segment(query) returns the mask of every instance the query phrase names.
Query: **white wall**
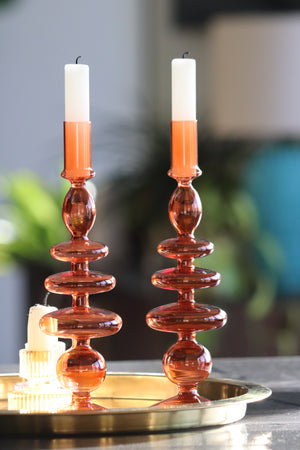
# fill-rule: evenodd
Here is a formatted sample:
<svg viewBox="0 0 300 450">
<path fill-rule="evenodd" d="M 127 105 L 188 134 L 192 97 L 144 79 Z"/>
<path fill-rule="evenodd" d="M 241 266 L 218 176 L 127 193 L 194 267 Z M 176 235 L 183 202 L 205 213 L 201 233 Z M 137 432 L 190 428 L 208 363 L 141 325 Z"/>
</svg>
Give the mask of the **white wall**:
<svg viewBox="0 0 300 450">
<path fill-rule="evenodd" d="M 77 55 L 82 55 L 82 63 L 90 64 L 92 140 L 93 144 L 93 167 L 96 171 L 98 184 L 113 171 L 127 166 L 126 149 L 130 148 L 124 137 L 118 137 L 122 123 L 134 122 L 144 115 L 150 88 L 147 79 L 145 42 L 148 24 L 145 0 L 53 0 L 49 1 L 15 0 L 10 6 L 0 7 L 0 175 L 23 169 L 31 170 L 40 175 L 46 182 L 57 183 L 62 168 L 63 154 L 63 142 L 62 125 L 64 118 L 64 64 L 74 62 Z M 19 270 L 14 272 L 0 274 L 1 305 L 0 326 L 0 338 L 9 340 L 9 347 L 0 353 L 0 363 L 17 362 L 20 342 L 25 342 L 26 313 L 22 306 L 24 287 Z M 110 151 L 115 145 L 117 137 L 119 141 L 119 154 Z"/>
</svg>

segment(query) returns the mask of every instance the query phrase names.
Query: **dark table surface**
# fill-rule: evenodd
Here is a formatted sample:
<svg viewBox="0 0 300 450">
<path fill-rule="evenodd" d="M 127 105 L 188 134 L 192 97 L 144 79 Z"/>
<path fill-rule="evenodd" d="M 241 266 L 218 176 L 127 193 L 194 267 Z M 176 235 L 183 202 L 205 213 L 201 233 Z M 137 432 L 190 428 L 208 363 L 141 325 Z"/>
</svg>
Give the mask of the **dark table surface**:
<svg viewBox="0 0 300 450">
<path fill-rule="evenodd" d="M 291 450 L 300 449 L 300 356 L 291 357 L 239 358 L 215 358 L 212 376 L 217 377 L 249 381 L 268 386 L 273 392 L 272 396 L 264 401 L 248 405 L 246 415 L 244 419 L 234 424 L 197 430 L 167 433 L 126 435 L 121 436 L 66 438 L 29 439 L 7 438 L 0 440 L 0 449 L 95 449 L 101 447 L 109 449 L 173 449 L 191 449 L 195 448 L 212 449 L 241 449 L 246 448 Z M 144 372 L 157 373 L 162 372 L 162 366 L 160 361 L 123 361 L 107 362 L 107 369 L 112 372 Z M 17 372 L 17 367 L 8 366 L 0 367 L 1 372 Z"/>
</svg>

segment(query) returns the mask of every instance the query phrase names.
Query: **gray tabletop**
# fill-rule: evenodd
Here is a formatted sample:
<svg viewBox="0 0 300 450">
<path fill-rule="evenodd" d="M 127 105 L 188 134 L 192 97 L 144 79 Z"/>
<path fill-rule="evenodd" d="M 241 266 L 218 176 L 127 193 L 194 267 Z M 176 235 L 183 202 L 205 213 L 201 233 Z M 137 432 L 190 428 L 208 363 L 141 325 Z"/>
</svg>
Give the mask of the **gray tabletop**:
<svg viewBox="0 0 300 450">
<path fill-rule="evenodd" d="M 101 447 L 109 449 L 191 449 L 195 448 L 214 449 L 241 449 L 245 448 L 268 449 L 300 449 L 300 357 L 239 358 L 215 359 L 212 376 L 249 381 L 268 386 L 272 389 L 273 394 L 270 398 L 258 403 L 248 405 L 247 413 L 244 419 L 235 424 L 218 427 L 172 433 L 166 433 L 97 437 L 33 439 L 1 439 L 1 448 L 6 449 L 95 449 Z M 107 362 L 108 371 L 119 372 L 125 371 L 134 372 L 162 372 L 162 366 L 160 361 L 122 361 L 118 362 Z M 5 367 L 2 371 L 12 369 Z"/>
</svg>

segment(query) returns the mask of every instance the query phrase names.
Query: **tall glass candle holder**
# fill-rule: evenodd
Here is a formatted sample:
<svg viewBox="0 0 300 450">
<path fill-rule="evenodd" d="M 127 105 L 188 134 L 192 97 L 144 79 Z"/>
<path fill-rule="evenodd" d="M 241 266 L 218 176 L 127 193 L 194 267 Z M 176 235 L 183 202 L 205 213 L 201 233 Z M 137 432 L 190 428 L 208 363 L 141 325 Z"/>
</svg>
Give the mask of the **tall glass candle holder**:
<svg viewBox="0 0 300 450">
<path fill-rule="evenodd" d="M 194 259 L 208 255 L 213 252 L 214 248 L 213 244 L 205 240 L 195 238 L 194 233 L 201 219 L 202 213 L 202 205 L 198 194 L 192 185 L 192 180 L 201 175 L 197 162 L 197 121 L 177 121 L 171 123 L 172 151 L 172 166 L 168 174 L 177 181 L 178 185 L 169 201 L 169 216 L 172 224 L 178 234 L 176 238 L 168 239 L 159 244 L 158 251 L 163 256 L 177 260 L 177 267 L 165 269 L 157 272 L 152 276 L 152 282 L 155 286 L 165 289 L 178 291 L 178 302 L 158 307 L 148 313 L 146 319 L 149 326 L 158 331 L 178 333 L 178 340 L 165 354 L 163 360 L 163 369 L 169 380 L 178 385 L 178 395 L 159 403 L 159 405 L 173 405 L 189 403 L 199 403 L 206 400 L 199 395 L 197 391 L 198 384 L 205 380 L 211 371 L 212 363 L 209 351 L 196 341 L 196 332 L 209 330 L 221 327 L 226 323 L 227 318 L 226 313 L 217 307 L 196 303 L 194 299 L 194 290 L 207 288 L 218 285 L 221 279 L 220 274 L 211 270 L 195 267 Z"/>
<path fill-rule="evenodd" d="M 57 378 L 64 387 L 72 391 L 72 403 L 68 409 L 103 409 L 91 402 L 91 393 L 104 381 L 106 373 L 106 365 L 103 356 L 91 348 L 90 343 L 91 338 L 108 336 L 118 332 L 122 325 L 122 319 L 116 314 L 107 310 L 90 307 L 89 302 L 89 295 L 108 291 L 114 288 L 115 280 L 113 276 L 89 270 L 88 263 L 99 259 L 108 255 L 108 249 L 106 245 L 88 239 L 88 233 L 94 224 L 96 213 L 95 203 L 92 196 L 86 187 L 86 181 L 95 175 L 91 167 L 90 135 L 91 131 L 90 122 L 65 122 L 65 166 L 62 176 L 70 181 L 71 186 L 65 198 L 62 209 L 63 220 L 71 235 L 71 240 L 52 246 L 51 255 L 57 260 L 71 262 L 71 271 L 51 275 L 45 281 L 45 286 L 48 291 L 59 294 L 72 295 L 72 307 L 59 310 L 50 313 L 41 318 L 40 327 L 46 334 L 72 339 L 72 348 L 61 355 L 57 364 Z"/>
</svg>

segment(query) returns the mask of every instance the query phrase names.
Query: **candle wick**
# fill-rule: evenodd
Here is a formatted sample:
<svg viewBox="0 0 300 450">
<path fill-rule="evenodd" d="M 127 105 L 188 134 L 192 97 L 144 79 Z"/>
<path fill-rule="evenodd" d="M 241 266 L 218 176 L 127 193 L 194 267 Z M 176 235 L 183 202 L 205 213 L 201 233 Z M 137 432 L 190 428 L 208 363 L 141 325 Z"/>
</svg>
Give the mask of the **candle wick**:
<svg viewBox="0 0 300 450">
<path fill-rule="evenodd" d="M 182 58 L 185 58 L 185 55 L 189 55 L 189 51 L 185 51 L 182 56 Z"/>
<path fill-rule="evenodd" d="M 79 57 L 80 59 L 81 57 L 82 56 L 78 56 L 76 59 L 76 64 L 78 64 Z"/>
<path fill-rule="evenodd" d="M 43 301 L 45 307 L 46 305 L 47 307 L 47 301 L 48 297 L 50 294 L 50 292 L 47 292 L 44 298 L 44 303 Z"/>
</svg>

